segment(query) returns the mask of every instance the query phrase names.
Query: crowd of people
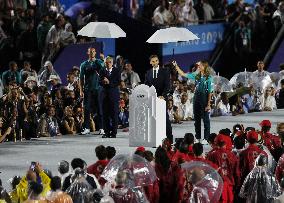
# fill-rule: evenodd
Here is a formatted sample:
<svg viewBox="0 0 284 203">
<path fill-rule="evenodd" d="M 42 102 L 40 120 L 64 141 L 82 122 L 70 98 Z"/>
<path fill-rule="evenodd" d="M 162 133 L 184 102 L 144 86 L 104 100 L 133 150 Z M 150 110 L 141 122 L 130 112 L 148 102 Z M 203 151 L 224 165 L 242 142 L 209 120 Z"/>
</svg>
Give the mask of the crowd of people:
<svg viewBox="0 0 284 203">
<path fill-rule="evenodd" d="M 86 202 L 90 203 L 95 202 L 144 202 L 163 203 L 198 202 L 206 203 L 210 202 L 214 203 L 221 202 L 225 203 L 242 202 L 283 202 L 284 176 L 283 172 L 284 162 L 283 147 L 284 123 L 277 123 L 277 134 L 270 131 L 272 125 L 269 120 L 263 120 L 260 124 L 260 130 L 247 126 L 246 128 L 241 124 L 237 124 L 231 129 L 222 129 L 217 133 L 211 133 L 209 137 L 210 151 L 205 150 L 203 145 L 196 141 L 192 133 L 186 133 L 184 138 L 178 139 L 173 146 L 166 137 L 153 154 L 152 150 L 147 150 L 142 146 L 135 149 L 134 158 L 127 157 L 125 164 L 120 164 L 121 169 L 109 167 L 118 165 L 113 163 L 116 159 L 123 163 L 123 158 L 117 158 L 115 147 L 99 145 L 95 148 L 96 162 L 88 165 L 82 158 L 75 158 L 70 162 L 63 160 L 58 163 L 58 171 L 51 171 L 43 168 L 39 162 L 32 162 L 28 170 L 22 177 L 16 176 L 11 179 L 11 190 L 7 191 L 0 185 L 0 200 L 7 203 L 38 202 L 54 202 L 58 203 L 73 202 L 79 203 Z M 218 183 L 224 187 L 214 186 L 214 181 L 206 176 L 206 170 L 202 172 L 199 164 L 199 170 L 187 171 L 187 167 L 181 167 L 186 163 L 190 164 L 195 161 L 200 162 L 219 173 L 223 183 Z M 153 181 L 149 182 L 150 177 L 142 177 L 133 175 L 138 167 L 144 168 L 143 174 L 153 168 L 157 177 Z M 213 195 L 218 189 L 221 195 L 214 201 Z M 108 175 L 114 173 L 115 178 L 110 183 Z M 139 162 L 137 156 L 141 157 L 143 161 Z M 147 185 L 141 184 L 147 182 Z"/>
</svg>

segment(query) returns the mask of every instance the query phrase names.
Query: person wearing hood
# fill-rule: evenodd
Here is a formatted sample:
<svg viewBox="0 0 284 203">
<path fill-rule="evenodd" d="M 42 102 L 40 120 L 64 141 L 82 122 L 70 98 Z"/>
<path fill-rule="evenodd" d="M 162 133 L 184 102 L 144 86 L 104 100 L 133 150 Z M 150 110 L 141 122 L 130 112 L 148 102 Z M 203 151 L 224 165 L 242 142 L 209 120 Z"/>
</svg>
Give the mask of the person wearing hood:
<svg viewBox="0 0 284 203">
<path fill-rule="evenodd" d="M 283 1 L 279 3 L 278 8 L 274 13 L 272 17 L 273 21 L 275 34 L 277 34 L 281 27 L 284 23 L 284 3 Z"/>
<path fill-rule="evenodd" d="M 52 63 L 50 62 L 52 61 L 46 61 L 44 64 L 44 68 L 39 71 L 38 78 L 39 85 L 47 86 L 51 75 L 56 75 L 58 77 L 59 83 L 62 83 L 59 75 L 55 70 Z"/>
<path fill-rule="evenodd" d="M 69 23 L 68 22 L 65 26 L 65 30 L 60 34 L 60 41 L 61 43 L 64 47 L 70 44 L 72 44 L 76 43 L 76 38 L 73 32 L 72 31 L 72 25 Z"/>
</svg>

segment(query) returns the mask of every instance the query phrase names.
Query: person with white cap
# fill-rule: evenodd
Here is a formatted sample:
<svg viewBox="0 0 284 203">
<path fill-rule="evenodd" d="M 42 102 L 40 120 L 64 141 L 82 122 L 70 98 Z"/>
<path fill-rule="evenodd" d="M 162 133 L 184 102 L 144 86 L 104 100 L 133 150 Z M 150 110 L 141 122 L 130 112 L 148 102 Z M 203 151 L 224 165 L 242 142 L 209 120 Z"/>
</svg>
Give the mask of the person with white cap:
<svg viewBox="0 0 284 203">
<path fill-rule="evenodd" d="M 54 101 L 55 97 L 56 91 L 61 88 L 61 84 L 58 76 L 56 75 L 52 75 L 54 74 L 50 75 L 48 80 L 47 81 L 48 83 L 49 81 L 51 86 L 50 89 L 52 98 Z"/>
<path fill-rule="evenodd" d="M 52 61 L 46 61 L 44 65 L 44 69 L 39 71 L 39 74 L 38 79 L 39 85 L 47 86 L 46 85 L 48 84 L 48 80 L 51 75 L 55 75 L 57 76 L 60 83 L 61 83 L 61 80 L 59 74 L 55 71 L 53 66 L 51 62 Z"/>
</svg>

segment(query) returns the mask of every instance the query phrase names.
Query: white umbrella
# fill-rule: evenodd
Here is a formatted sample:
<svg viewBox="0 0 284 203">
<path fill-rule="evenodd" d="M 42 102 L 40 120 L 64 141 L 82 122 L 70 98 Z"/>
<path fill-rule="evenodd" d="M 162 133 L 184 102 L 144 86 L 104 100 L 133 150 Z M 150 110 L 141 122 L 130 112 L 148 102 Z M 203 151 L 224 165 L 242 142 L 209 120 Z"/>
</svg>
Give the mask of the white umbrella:
<svg viewBox="0 0 284 203">
<path fill-rule="evenodd" d="M 103 38 L 115 38 L 126 37 L 126 33 L 117 25 L 115 23 L 103 22 L 90 22 L 80 30 L 78 31 L 78 35 L 90 37 Z"/>
<path fill-rule="evenodd" d="M 149 43 L 163 43 L 178 42 L 182 42 L 195 40 L 199 39 L 197 36 L 187 29 L 186 28 L 176 27 L 169 27 L 171 28 L 160 29 L 155 32 L 147 41 Z"/>
</svg>

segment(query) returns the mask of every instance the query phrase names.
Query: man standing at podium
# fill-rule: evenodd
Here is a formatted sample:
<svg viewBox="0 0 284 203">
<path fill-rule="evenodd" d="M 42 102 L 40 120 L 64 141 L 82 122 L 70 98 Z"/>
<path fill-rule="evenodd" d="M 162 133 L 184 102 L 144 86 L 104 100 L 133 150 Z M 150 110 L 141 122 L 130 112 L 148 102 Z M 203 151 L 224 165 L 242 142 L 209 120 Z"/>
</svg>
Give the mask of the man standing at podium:
<svg viewBox="0 0 284 203">
<path fill-rule="evenodd" d="M 167 99 L 167 94 L 169 93 L 170 87 L 170 75 L 167 69 L 159 66 L 159 59 L 157 55 L 151 55 L 149 59 L 150 59 L 150 64 L 152 65 L 152 69 L 148 70 L 145 77 L 145 85 L 152 86 L 152 85 L 155 87 L 157 94 L 158 97 L 162 99 Z M 169 118 L 168 113 L 166 113 L 166 136 L 173 142 L 172 128 L 171 125 Z"/>
</svg>

